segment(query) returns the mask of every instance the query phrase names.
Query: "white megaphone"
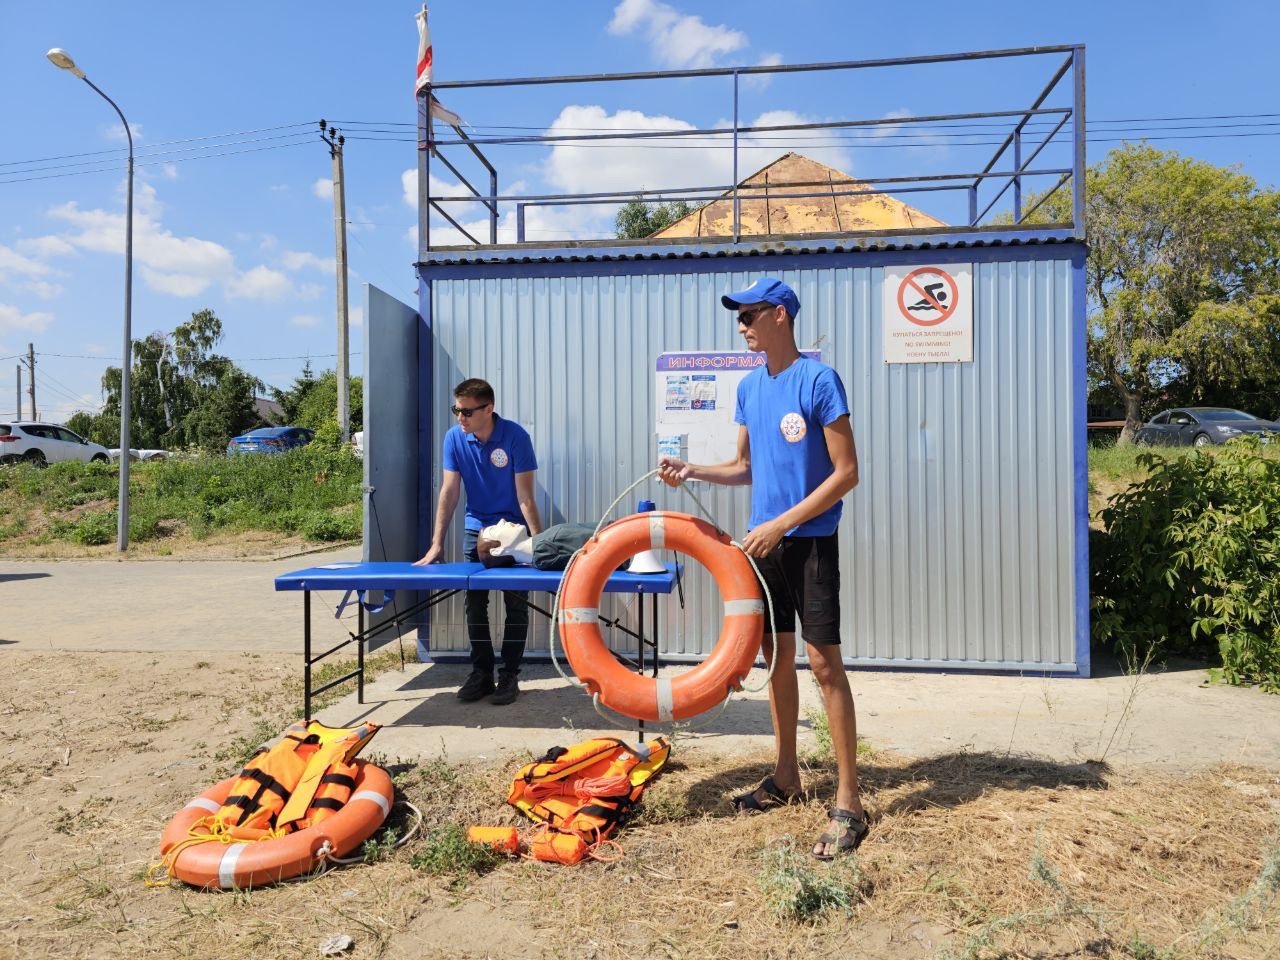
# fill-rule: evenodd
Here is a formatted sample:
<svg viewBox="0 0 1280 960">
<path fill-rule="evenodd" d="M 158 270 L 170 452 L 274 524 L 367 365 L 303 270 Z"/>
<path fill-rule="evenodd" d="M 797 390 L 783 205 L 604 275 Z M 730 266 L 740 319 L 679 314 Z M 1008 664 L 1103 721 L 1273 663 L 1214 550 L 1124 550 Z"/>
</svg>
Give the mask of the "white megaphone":
<svg viewBox="0 0 1280 960">
<path fill-rule="evenodd" d="M 635 574 L 663 574 L 667 572 L 667 568 L 652 549 L 647 549 L 632 557 L 627 568 L 627 572 Z M 642 513 L 656 510 L 656 502 L 649 500 L 641 500 L 638 505 L 637 513 Z"/>
</svg>

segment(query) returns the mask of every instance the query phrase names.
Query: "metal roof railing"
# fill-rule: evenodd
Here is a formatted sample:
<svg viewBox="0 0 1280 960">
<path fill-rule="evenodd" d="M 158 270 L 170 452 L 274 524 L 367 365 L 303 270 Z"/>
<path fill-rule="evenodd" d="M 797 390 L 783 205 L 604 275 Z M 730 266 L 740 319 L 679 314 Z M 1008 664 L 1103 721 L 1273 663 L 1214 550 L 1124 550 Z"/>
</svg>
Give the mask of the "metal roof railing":
<svg viewBox="0 0 1280 960">
<path fill-rule="evenodd" d="M 418 99 L 419 260 L 430 261 L 432 211 L 477 247 L 497 246 L 502 204 L 515 211 L 515 244 L 526 244 L 526 214 L 531 208 L 618 204 L 631 201 L 658 203 L 679 199 L 699 203 L 732 199 L 732 237 L 688 237 L 688 243 L 742 241 L 742 192 L 756 198 L 759 187 L 740 183 L 739 162 L 743 149 L 761 150 L 758 141 L 744 148 L 743 136 L 785 132 L 928 127 L 980 120 L 1008 121 L 1013 124 L 985 165 L 976 171 L 822 181 L 769 181 L 767 200 L 959 191 L 967 195 L 967 223 L 962 227 L 938 227 L 939 233 L 980 228 L 1011 190 L 1011 207 L 1005 229 L 1030 233 L 1047 229 L 1044 223 L 1029 224 L 1029 218 L 1066 184 L 1071 184 L 1071 220 L 1049 226 L 1082 239 L 1085 177 L 1085 53 L 1083 45 L 1060 45 L 858 61 L 440 82 L 423 88 Z M 1056 69 L 1029 106 L 989 111 L 748 126 L 739 121 L 741 79 L 757 75 L 862 70 L 1013 58 L 1050 58 Z M 459 126 L 448 126 L 449 134 L 438 138 L 428 111 L 435 91 L 557 84 L 579 84 L 705 77 L 732 77 L 733 109 L 731 126 L 580 133 L 551 130 L 533 135 L 470 135 Z M 570 194 L 499 194 L 497 170 L 481 148 L 508 145 L 657 141 L 674 146 L 690 137 L 730 142 L 732 151 L 732 183 Z M 464 147 L 488 172 L 488 192 L 477 189 L 446 155 L 446 148 Z M 431 195 L 430 170 L 437 161 L 468 191 L 465 195 Z M 487 245 L 462 224 L 465 214 L 455 215 L 459 205 L 479 205 L 487 213 Z M 1058 137 L 1069 126 L 1071 165 L 1033 166 L 1047 147 L 1066 141 Z M 1023 190 L 1029 181 L 1057 178 L 1029 207 Z M 1047 105 L 1050 99 L 1069 75 L 1068 105 Z M 539 247 L 555 245 L 555 241 L 539 240 Z M 838 231 L 851 235 L 866 231 Z"/>
</svg>

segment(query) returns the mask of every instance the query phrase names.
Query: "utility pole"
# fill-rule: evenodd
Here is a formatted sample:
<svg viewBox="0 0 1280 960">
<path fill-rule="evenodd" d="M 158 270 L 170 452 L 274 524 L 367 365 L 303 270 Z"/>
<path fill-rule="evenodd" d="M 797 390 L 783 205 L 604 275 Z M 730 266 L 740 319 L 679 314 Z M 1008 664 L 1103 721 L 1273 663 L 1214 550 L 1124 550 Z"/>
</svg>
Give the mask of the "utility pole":
<svg viewBox="0 0 1280 960">
<path fill-rule="evenodd" d="M 325 120 L 320 120 L 321 138 L 329 147 L 333 165 L 333 191 L 335 224 L 337 312 L 338 345 L 336 370 L 337 388 L 337 417 L 342 443 L 348 443 L 350 436 L 349 391 L 349 342 L 347 240 L 347 228 L 345 216 L 345 192 L 343 168 L 343 149 L 345 138 L 336 127 L 328 127 Z"/>
<path fill-rule="evenodd" d="M 16 399 L 16 419 L 22 420 L 22 363 L 15 364 L 17 394 Z"/>
<path fill-rule="evenodd" d="M 36 401 L 35 382 L 35 355 L 33 343 L 29 343 L 28 348 L 28 359 L 29 379 L 28 390 L 30 403 L 31 421 L 38 420 Z"/>
</svg>

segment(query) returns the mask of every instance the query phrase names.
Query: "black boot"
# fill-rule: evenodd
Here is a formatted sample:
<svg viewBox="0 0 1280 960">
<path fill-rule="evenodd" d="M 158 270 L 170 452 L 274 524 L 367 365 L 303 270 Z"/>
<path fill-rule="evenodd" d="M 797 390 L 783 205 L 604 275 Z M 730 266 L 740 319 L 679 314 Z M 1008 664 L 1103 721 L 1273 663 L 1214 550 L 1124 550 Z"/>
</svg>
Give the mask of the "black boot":
<svg viewBox="0 0 1280 960">
<path fill-rule="evenodd" d="M 516 673 L 505 671 L 499 671 L 497 687 L 489 701 L 496 705 L 507 705 L 512 703 L 517 699 L 519 691 Z"/>
<path fill-rule="evenodd" d="M 474 702 L 493 692 L 495 688 L 493 676 L 491 670 L 474 669 L 457 692 L 457 698 L 465 702 Z"/>
</svg>

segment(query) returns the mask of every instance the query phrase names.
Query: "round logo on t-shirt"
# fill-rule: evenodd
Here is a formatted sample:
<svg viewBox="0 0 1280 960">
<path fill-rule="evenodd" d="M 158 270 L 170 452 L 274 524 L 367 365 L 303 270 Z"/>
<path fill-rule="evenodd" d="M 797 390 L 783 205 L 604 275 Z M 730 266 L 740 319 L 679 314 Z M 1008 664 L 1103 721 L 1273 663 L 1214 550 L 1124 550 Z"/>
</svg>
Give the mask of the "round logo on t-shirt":
<svg viewBox="0 0 1280 960">
<path fill-rule="evenodd" d="M 807 428 L 804 419 L 800 414 L 792 412 L 785 415 L 780 422 L 780 429 L 785 439 L 790 443 L 794 443 L 803 439 L 807 432 Z"/>
<path fill-rule="evenodd" d="M 501 448 L 495 448 L 490 453 L 489 458 L 492 465 L 497 468 L 503 468 L 507 466 L 509 462 L 509 457 L 506 451 Z"/>
</svg>

